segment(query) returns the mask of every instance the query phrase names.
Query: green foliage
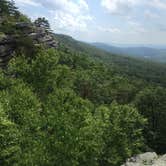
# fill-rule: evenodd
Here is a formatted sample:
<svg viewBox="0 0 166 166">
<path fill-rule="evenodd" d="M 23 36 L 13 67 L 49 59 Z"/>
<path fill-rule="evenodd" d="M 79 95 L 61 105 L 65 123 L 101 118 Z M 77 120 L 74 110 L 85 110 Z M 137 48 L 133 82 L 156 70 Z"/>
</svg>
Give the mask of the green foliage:
<svg viewBox="0 0 166 166">
<path fill-rule="evenodd" d="M 12 84 L 8 90 L 2 91 L 0 97 L 1 95 L 1 102 L 5 111 L 5 112 L 8 116 L 9 119 L 15 124 L 16 124 L 20 135 L 19 143 L 20 147 L 20 152 L 19 159 L 17 159 L 17 163 L 18 165 L 27 166 L 32 164 L 30 163 L 34 163 L 31 165 L 37 164 L 43 159 L 39 157 L 44 154 L 42 154 L 43 147 L 40 141 L 41 135 L 42 134 L 40 130 L 41 126 L 41 120 L 40 116 L 41 110 L 41 105 L 34 94 L 33 93 L 30 88 L 29 88 L 21 81 L 16 81 L 14 80 Z M 6 163 L 8 159 L 6 159 L 1 163 Z M 13 132 L 9 133 L 14 136 Z M 6 138 L 8 138 L 7 135 Z"/>
<path fill-rule="evenodd" d="M 6 0 L 1 0 L 0 3 L 0 31 L 1 31 L 7 34 L 11 34 L 14 33 L 15 30 L 14 25 L 15 21 L 20 17 L 20 14 L 18 10 L 17 11 L 17 7 L 15 7 L 14 1 Z"/>
<path fill-rule="evenodd" d="M 68 67 L 64 65 L 58 65 L 58 52 L 51 49 L 52 50 L 44 51 L 40 51 L 37 56 L 33 59 L 29 59 L 24 56 L 20 57 L 17 57 L 12 60 L 9 66 L 9 70 L 8 70 L 11 75 L 15 75 L 18 78 L 22 79 L 31 86 L 40 97 L 44 98 L 47 94 L 52 92 L 55 88 L 60 87 L 70 86 L 70 83 L 71 73 Z"/>
<path fill-rule="evenodd" d="M 127 158 L 131 156 L 140 152 L 141 148 L 143 145 L 142 128 L 144 125 L 146 121 L 137 111 L 137 110 L 127 105 L 119 105 L 115 103 L 113 103 L 110 108 L 101 107 L 98 111 L 100 111 L 104 118 L 104 122 L 106 123 L 104 131 L 104 137 L 105 147 L 104 147 L 102 156 L 101 161 L 101 165 L 113 165 L 118 166 Z"/>
<path fill-rule="evenodd" d="M 19 136 L 21 136 L 16 124 L 14 123 L 10 120 L 9 119 L 6 113 L 2 107 L 2 105 L 0 105 L 0 165 L 3 166 L 11 166 L 11 165 L 15 166 L 17 163 L 19 159 L 20 151 L 20 143 L 19 139 L 22 138 Z"/>
<path fill-rule="evenodd" d="M 165 73 L 166 68 L 165 64 L 155 63 L 147 61 L 139 60 L 134 58 L 122 56 L 120 55 L 112 54 L 97 48 L 89 44 L 75 40 L 71 37 L 70 36 L 55 34 L 55 39 L 59 41 L 61 44 L 62 49 L 63 49 L 67 52 L 72 51 L 72 52 L 85 54 L 93 60 L 104 63 L 105 64 L 112 68 L 112 71 L 117 74 L 121 76 L 129 77 L 130 79 L 137 80 L 137 79 L 141 80 L 145 82 L 142 86 L 147 82 L 149 82 L 153 84 L 157 84 L 165 87 L 166 83 L 166 71 Z"/>
<path fill-rule="evenodd" d="M 10 119 L 19 126 L 21 127 L 23 126 L 27 126 L 26 129 L 29 130 L 34 130 L 36 125 L 38 121 L 39 120 L 37 115 L 39 114 L 40 108 L 40 104 L 35 97 L 35 96 L 31 90 L 25 84 L 20 81 L 14 81 L 13 84 L 8 90 L 4 91 L 1 92 L 1 101 L 3 104 L 7 114 Z"/>
<path fill-rule="evenodd" d="M 0 165 L 5 166 L 96 166 L 119 166 L 127 158 L 138 153 L 143 149 L 144 143 L 144 138 L 149 147 L 155 149 L 160 152 L 164 152 L 165 146 L 166 121 L 165 110 L 166 101 L 165 76 L 162 73 L 165 67 L 159 65 L 149 64 L 139 61 L 109 54 L 86 44 L 79 42 L 65 36 L 56 36 L 62 43 L 57 50 L 38 48 L 37 50 L 32 41 L 24 36 L 24 31 L 17 30 L 15 25 L 16 21 L 23 20 L 29 21 L 26 17 L 20 14 L 18 18 L 10 12 L 5 14 L 5 18 L 0 26 L 4 35 L 7 34 L 18 35 L 17 48 L 14 56 L 4 71 L 0 71 L 0 106 L 0 142 Z M 47 29 L 49 24 L 44 18 L 40 18 L 35 23 Z M 151 72 L 147 76 L 146 71 L 152 67 Z M 157 88 L 156 84 L 159 84 L 164 87 Z M 143 117 L 147 118 L 148 125 Z M 164 79 L 160 78 L 162 74 Z M 144 134 L 141 133 L 144 128 Z"/>
<path fill-rule="evenodd" d="M 75 166 L 86 165 L 86 166 L 91 165 L 98 165 L 97 160 L 98 157 L 101 152 L 103 142 L 101 137 L 102 133 L 101 126 L 98 119 L 95 119 L 91 111 L 92 107 L 90 103 L 76 96 L 71 90 L 65 89 L 63 90 L 56 90 L 53 94 L 49 95 L 45 106 L 46 108 L 46 112 L 45 116 L 46 116 L 48 120 L 46 123 L 46 127 L 47 137 L 48 143 L 47 148 L 49 152 L 50 160 L 51 161 L 50 165 L 70 166 L 71 165 Z"/>
<path fill-rule="evenodd" d="M 16 8 L 15 4 L 13 0 L 9 1 L 11 0 L 1 0 L 0 3 L 0 16 L 2 17 L 6 15 L 12 16 L 18 14 L 17 7 Z"/>
<path fill-rule="evenodd" d="M 44 165 L 88 165 L 100 165 L 101 161 L 105 166 L 109 163 L 116 165 L 125 160 L 125 158 L 137 153 L 141 147 L 142 139 L 141 130 L 143 118 L 132 108 L 128 106 L 114 105 L 110 107 L 106 107 L 97 109 L 99 104 L 109 104 L 117 98 L 113 94 L 113 90 L 120 92 L 119 88 L 123 85 L 119 84 L 124 78 L 119 79 L 115 76 L 103 65 L 89 61 L 89 59 L 82 58 L 78 55 L 51 50 L 45 51 L 41 50 L 33 59 L 25 56 L 19 56 L 12 59 L 6 72 L 8 79 L 2 72 L 1 77 L 2 92 L 1 94 L 2 98 L 1 101 L 10 119 L 17 125 L 22 137 L 21 141 L 21 159 L 18 163 L 24 166 L 30 165 L 30 163 Z M 100 114 L 101 110 L 106 114 L 107 119 Z M 71 59 L 67 61 L 69 54 Z M 4 83 L 10 79 L 10 83 Z M 127 81 L 125 86 L 129 87 Z M 113 78 L 108 75 L 111 74 Z"/>
<path fill-rule="evenodd" d="M 34 24 L 38 27 L 44 28 L 45 30 L 49 32 L 50 30 L 51 32 L 50 27 L 50 25 L 48 21 L 45 17 L 41 18 L 40 17 L 38 18 L 34 21 Z"/>
<path fill-rule="evenodd" d="M 147 144 L 152 148 L 158 152 L 160 153 L 164 153 L 166 148 L 166 103 L 166 89 L 159 87 L 155 87 L 157 88 L 150 87 L 152 88 L 147 88 L 140 92 L 137 96 L 135 102 L 135 104 L 142 115 L 143 114 L 148 120 L 148 126 L 146 126 L 144 134 L 147 140 Z"/>
</svg>

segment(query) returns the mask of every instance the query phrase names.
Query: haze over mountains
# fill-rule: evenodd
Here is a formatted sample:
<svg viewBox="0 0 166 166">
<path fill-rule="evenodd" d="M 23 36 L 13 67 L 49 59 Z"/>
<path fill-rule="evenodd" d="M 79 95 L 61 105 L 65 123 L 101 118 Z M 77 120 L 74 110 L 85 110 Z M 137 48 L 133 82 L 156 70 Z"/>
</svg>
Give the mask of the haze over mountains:
<svg viewBox="0 0 166 166">
<path fill-rule="evenodd" d="M 129 56 L 137 58 L 145 59 L 154 61 L 159 62 L 166 62 L 166 48 L 163 46 L 133 46 L 125 47 L 115 46 L 103 43 L 92 43 L 93 46 L 97 46 L 96 47 L 112 53 L 115 54 L 117 54 Z"/>
</svg>

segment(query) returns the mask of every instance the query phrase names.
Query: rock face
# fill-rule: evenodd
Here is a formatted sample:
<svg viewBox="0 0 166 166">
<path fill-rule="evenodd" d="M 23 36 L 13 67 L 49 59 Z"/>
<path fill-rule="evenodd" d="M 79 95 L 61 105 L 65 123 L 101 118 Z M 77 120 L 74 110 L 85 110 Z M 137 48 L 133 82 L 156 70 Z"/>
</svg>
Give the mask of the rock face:
<svg viewBox="0 0 166 166">
<path fill-rule="evenodd" d="M 141 154 L 131 158 L 127 160 L 125 164 L 121 165 L 124 166 L 166 166 L 166 155 L 160 156 L 159 156 L 154 152 L 146 152 L 148 153 Z"/>
<path fill-rule="evenodd" d="M 58 44 L 58 43 L 54 38 L 51 33 L 47 31 L 44 27 L 38 27 L 33 24 L 27 23 L 16 23 L 16 28 L 22 31 L 23 33 L 24 31 L 25 36 L 29 36 L 32 40 L 33 39 L 34 44 L 43 44 L 48 47 L 50 48 L 54 47 L 52 48 L 57 48 Z"/>
<path fill-rule="evenodd" d="M 17 23 L 16 22 L 15 27 L 18 31 L 19 29 L 23 35 L 22 37 L 30 37 L 28 38 L 32 39 L 33 43 L 35 46 L 42 45 L 48 48 L 57 48 L 58 46 L 58 42 L 56 41 L 51 33 L 46 31 L 43 27 L 36 27 L 34 24 L 21 22 L 22 23 Z M 17 35 L 9 35 L 1 34 L 0 37 L 0 67 L 2 67 L 6 66 L 6 65 L 12 57 L 12 53 L 15 51 L 15 47 L 18 39 L 20 37 Z"/>
<path fill-rule="evenodd" d="M 12 43 L 14 43 L 14 42 L 13 38 L 3 35 L 4 36 L 0 38 L 0 67 L 4 67 L 12 57 L 12 54 L 14 50 L 14 47 Z"/>
</svg>

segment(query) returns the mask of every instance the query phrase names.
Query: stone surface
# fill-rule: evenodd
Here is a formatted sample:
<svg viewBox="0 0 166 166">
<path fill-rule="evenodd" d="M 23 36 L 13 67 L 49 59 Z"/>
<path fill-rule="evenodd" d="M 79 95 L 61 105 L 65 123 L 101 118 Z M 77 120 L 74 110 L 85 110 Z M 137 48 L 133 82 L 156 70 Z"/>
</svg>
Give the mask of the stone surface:
<svg viewBox="0 0 166 166">
<path fill-rule="evenodd" d="M 159 156 L 154 152 L 146 152 L 148 153 L 141 154 L 131 158 L 127 160 L 125 164 L 121 165 L 124 166 L 166 166 L 166 155 L 160 156 Z"/>
<path fill-rule="evenodd" d="M 58 47 L 58 43 L 54 38 L 51 33 L 47 32 L 44 28 L 40 27 L 36 27 L 36 26 L 30 23 L 19 22 L 21 23 L 16 23 L 16 25 L 15 25 L 17 29 L 21 30 L 21 31 L 23 34 L 23 36 L 27 37 L 27 36 L 32 39 L 34 45 L 37 46 L 43 45 L 44 46 L 48 48 L 56 48 Z M 12 56 L 12 52 L 14 52 L 15 48 L 15 44 L 19 36 L 1 34 L 0 37 L 0 67 L 2 67 L 6 65 L 11 58 Z"/>
</svg>

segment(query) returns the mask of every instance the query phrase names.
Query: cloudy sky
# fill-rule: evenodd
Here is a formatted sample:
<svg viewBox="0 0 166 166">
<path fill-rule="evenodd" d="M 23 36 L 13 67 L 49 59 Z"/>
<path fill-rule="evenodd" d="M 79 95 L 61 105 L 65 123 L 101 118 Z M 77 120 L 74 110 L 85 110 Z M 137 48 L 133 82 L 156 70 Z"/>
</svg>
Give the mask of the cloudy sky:
<svg viewBox="0 0 166 166">
<path fill-rule="evenodd" d="M 52 29 L 57 33 L 61 33 L 65 34 L 70 35 L 79 40 L 90 42 L 120 43 L 123 44 L 159 44 L 166 45 L 166 0 L 15 0 L 16 4 L 23 13 L 27 15 L 33 20 L 38 17 L 46 17 L 50 22 Z"/>
</svg>

